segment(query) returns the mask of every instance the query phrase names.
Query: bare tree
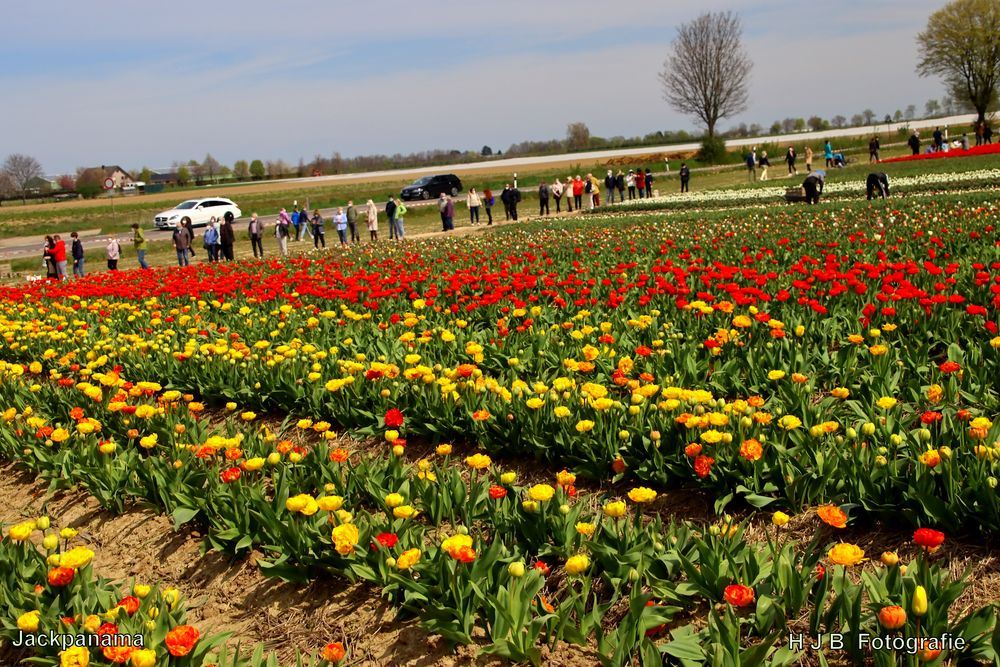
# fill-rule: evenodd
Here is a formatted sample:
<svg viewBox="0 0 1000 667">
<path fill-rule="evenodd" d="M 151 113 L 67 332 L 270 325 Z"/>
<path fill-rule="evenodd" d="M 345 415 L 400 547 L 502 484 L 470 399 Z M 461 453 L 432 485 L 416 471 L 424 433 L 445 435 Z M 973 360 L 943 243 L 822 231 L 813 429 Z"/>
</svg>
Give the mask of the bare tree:
<svg viewBox="0 0 1000 667">
<path fill-rule="evenodd" d="M 843 115 L 838 114 L 831 119 L 832 125 L 837 128 L 845 127 L 847 120 Z"/>
<path fill-rule="evenodd" d="M 216 174 L 218 174 L 220 169 L 220 164 L 209 152 L 205 157 L 201 164 L 201 173 L 210 180 L 214 182 Z"/>
<path fill-rule="evenodd" d="M 937 100 L 933 99 L 929 99 L 925 104 L 925 117 L 933 117 L 939 114 L 941 109 L 940 104 Z"/>
<path fill-rule="evenodd" d="M 247 180 L 250 176 L 250 169 L 247 161 L 242 159 L 236 161 L 233 166 L 233 172 L 237 179 L 242 180 Z"/>
<path fill-rule="evenodd" d="M 15 192 L 16 186 L 10 176 L 6 172 L 0 171 L 0 200 L 8 197 Z"/>
<path fill-rule="evenodd" d="M 9 155 L 4 162 L 1 171 L 9 176 L 15 187 L 21 194 L 23 204 L 26 200 L 26 194 L 30 181 L 43 175 L 42 167 L 34 157 L 23 154 L 15 153 Z"/>
<path fill-rule="evenodd" d="M 662 70 L 659 74 L 665 100 L 677 111 L 697 118 L 705 127 L 708 138 L 714 137 L 716 125 L 720 119 L 734 116 L 746 110 L 749 97 L 749 77 L 753 64 L 742 45 L 742 26 L 738 17 L 730 12 L 720 13 L 704 13 L 693 21 L 680 26 Z"/>
<path fill-rule="evenodd" d="M 904 116 L 906 120 L 911 120 L 915 118 L 916 114 L 916 106 L 913 104 L 909 104 L 906 108 L 904 112 Z"/>
<path fill-rule="evenodd" d="M 870 109 L 866 109 L 861 112 L 864 119 L 864 125 L 871 125 L 875 117 L 875 113 Z"/>
<path fill-rule="evenodd" d="M 983 123 L 988 107 L 996 104 L 1000 75 L 1000 0 L 954 0 L 929 17 L 927 27 L 917 38 L 920 60 L 916 69 L 921 76 L 939 76 L 944 79 L 952 96 L 969 102 L 978 114 L 978 121 Z"/>
</svg>

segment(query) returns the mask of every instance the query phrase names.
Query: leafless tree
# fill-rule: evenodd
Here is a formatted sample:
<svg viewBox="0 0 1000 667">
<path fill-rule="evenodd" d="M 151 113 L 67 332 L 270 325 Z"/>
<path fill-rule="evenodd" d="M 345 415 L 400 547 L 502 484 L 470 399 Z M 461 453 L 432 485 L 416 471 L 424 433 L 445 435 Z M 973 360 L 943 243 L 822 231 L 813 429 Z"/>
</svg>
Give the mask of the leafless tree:
<svg viewBox="0 0 1000 667">
<path fill-rule="evenodd" d="M 920 59 L 916 71 L 922 76 L 939 76 L 944 79 L 952 96 L 969 102 L 977 113 L 979 122 L 984 121 L 987 109 L 996 104 L 1000 77 L 1000 0 L 955 0 L 930 16 L 926 30 L 917 36 Z"/>
<path fill-rule="evenodd" d="M 210 180 L 214 182 L 216 174 L 218 174 L 220 169 L 220 163 L 208 152 L 200 165 L 202 174 Z"/>
<path fill-rule="evenodd" d="M 572 151 L 585 150 L 590 147 L 591 132 L 585 123 L 581 122 L 569 123 L 567 127 L 566 149 Z"/>
<path fill-rule="evenodd" d="M 747 109 L 749 94 L 749 77 L 753 64 L 742 45 L 742 26 L 738 17 L 730 12 L 720 13 L 704 13 L 692 21 L 681 25 L 659 75 L 665 100 L 677 111 L 695 117 L 705 126 L 708 137 L 714 137 L 716 125 L 720 119 L 733 116 Z"/>
<path fill-rule="evenodd" d="M 41 165 L 34 157 L 23 154 L 16 153 L 8 155 L 4 162 L 1 171 L 9 176 L 15 187 L 21 193 L 22 202 L 26 202 L 26 194 L 28 186 L 31 180 L 43 176 L 43 171 Z"/>
</svg>

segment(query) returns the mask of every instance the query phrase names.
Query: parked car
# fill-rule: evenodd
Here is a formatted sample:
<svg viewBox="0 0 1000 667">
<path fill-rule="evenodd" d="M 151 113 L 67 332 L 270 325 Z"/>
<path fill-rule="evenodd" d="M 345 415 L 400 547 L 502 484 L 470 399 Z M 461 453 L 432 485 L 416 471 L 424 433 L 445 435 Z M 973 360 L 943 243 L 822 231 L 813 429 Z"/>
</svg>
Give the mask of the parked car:
<svg viewBox="0 0 1000 667">
<path fill-rule="evenodd" d="M 241 216 L 241 211 L 235 203 L 228 199 L 214 197 L 214 198 L 193 199 L 182 202 L 173 208 L 158 214 L 154 217 L 154 226 L 159 229 L 172 229 L 183 223 L 190 221 L 193 227 L 205 226 L 213 216 L 221 221 L 226 212 L 231 212 L 236 220 Z"/>
<path fill-rule="evenodd" d="M 426 176 L 419 179 L 412 184 L 403 188 L 400 195 L 402 200 L 429 199 L 438 197 L 443 193 L 457 195 L 462 189 L 462 184 L 459 178 L 452 174 L 443 175 Z"/>
</svg>

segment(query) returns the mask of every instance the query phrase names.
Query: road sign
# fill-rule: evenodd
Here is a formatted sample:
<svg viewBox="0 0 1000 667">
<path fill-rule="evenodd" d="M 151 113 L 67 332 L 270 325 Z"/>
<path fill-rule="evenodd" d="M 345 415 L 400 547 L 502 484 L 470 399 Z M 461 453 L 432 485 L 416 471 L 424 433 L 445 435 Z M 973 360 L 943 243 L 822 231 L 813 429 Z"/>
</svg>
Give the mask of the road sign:
<svg viewBox="0 0 1000 667">
<path fill-rule="evenodd" d="M 114 179 L 111 177 L 109 177 L 104 180 L 104 189 L 109 190 L 113 189 L 115 185 Z"/>
</svg>

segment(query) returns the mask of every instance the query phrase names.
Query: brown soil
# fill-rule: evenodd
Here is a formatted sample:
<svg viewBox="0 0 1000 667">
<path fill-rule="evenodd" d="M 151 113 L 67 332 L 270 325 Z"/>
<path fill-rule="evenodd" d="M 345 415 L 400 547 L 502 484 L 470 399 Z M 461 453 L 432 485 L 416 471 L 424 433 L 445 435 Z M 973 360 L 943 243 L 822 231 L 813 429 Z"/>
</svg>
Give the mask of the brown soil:
<svg viewBox="0 0 1000 667">
<path fill-rule="evenodd" d="M 186 530 L 175 531 L 169 518 L 147 509 L 131 508 L 119 517 L 101 509 L 96 501 L 83 491 L 59 492 L 47 502 L 46 510 L 56 526 L 78 528 L 81 542 L 95 550 L 94 568 L 98 575 L 125 582 L 134 579 L 143 582 L 177 586 L 188 599 L 190 620 L 204 631 L 233 633 L 231 643 L 249 647 L 261 642 L 279 655 L 282 664 L 294 664 L 295 651 L 314 653 L 329 641 L 342 641 L 349 649 L 349 664 L 375 667 L 404 665 L 416 667 L 471 665 L 482 666 L 502 665 L 506 662 L 487 656 L 479 657 L 477 644 L 450 650 L 440 637 L 428 636 L 414 619 L 397 619 L 396 611 L 380 598 L 375 588 L 327 577 L 303 586 L 265 578 L 253 564 L 254 556 L 236 559 L 214 551 L 201 554 L 199 534 Z M 0 524 L 40 515 L 45 502 L 44 487 L 10 466 L 0 469 Z M 562 644 L 543 658 L 545 664 L 560 667 L 600 664 L 594 652 L 581 647 Z M 0 651 L 0 664 L 11 664 L 16 656 Z"/>
</svg>

